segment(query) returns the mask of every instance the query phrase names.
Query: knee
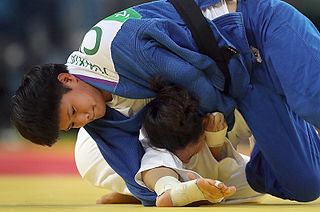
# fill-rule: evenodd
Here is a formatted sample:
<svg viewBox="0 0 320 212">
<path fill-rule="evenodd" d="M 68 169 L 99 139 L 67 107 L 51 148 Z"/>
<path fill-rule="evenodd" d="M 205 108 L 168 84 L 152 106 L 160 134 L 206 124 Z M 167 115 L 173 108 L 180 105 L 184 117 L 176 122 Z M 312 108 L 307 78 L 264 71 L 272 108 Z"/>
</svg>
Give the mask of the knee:
<svg viewBox="0 0 320 212">
<path fill-rule="evenodd" d="M 262 193 L 267 193 L 280 198 L 285 199 L 289 199 L 294 201 L 303 202 L 308 202 L 316 200 L 320 197 L 320 175 L 315 172 L 311 173 L 305 172 L 309 174 L 300 175 L 295 177 L 287 178 L 286 182 L 281 183 L 275 179 L 275 181 L 271 181 L 268 183 L 266 183 L 265 178 L 260 178 L 255 176 L 251 177 L 247 175 L 247 179 L 250 186 L 256 191 Z"/>
<path fill-rule="evenodd" d="M 292 200 L 298 201 L 301 202 L 308 202 L 313 201 L 319 198 L 320 196 L 320 176 L 318 173 L 314 173 L 314 175 L 310 174 L 311 175 L 307 174 L 305 175 L 309 175 L 301 179 L 301 181 L 297 183 L 291 191 L 292 193 Z"/>
</svg>

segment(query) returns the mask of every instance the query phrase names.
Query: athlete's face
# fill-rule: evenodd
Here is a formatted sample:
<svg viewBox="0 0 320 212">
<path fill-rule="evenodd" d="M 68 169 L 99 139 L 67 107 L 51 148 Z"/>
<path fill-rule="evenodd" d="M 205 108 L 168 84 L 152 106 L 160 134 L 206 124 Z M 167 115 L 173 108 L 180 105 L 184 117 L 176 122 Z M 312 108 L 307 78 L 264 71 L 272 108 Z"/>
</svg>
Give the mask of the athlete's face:
<svg viewBox="0 0 320 212">
<path fill-rule="evenodd" d="M 58 80 L 64 84 L 64 86 L 70 88 L 71 90 L 63 95 L 60 103 L 59 118 L 59 126 L 60 130 L 66 131 L 72 128 L 79 128 L 91 122 L 104 116 L 106 112 L 106 93 L 102 93 L 101 91 L 70 74 L 66 73 L 63 73 L 58 76 Z"/>
<path fill-rule="evenodd" d="M 184 163 L 188 163 L 193 156 L 199 152 L 200 152 L 203 147 L 204 143 L 205 145 L 206 138 L 204 134 L 203 135 L 202 134 L 196 143 L 194 143 L 188 144 L 186 147 L 175 151 L 174 154 Z"/>
</svg>

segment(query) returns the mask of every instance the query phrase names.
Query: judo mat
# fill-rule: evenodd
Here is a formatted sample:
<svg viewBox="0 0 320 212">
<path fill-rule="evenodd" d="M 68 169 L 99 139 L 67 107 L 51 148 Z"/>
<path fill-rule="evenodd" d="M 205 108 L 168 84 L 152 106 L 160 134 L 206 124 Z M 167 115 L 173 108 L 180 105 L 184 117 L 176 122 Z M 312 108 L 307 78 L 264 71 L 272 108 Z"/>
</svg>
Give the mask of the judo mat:
<svg viewBox="0 0 320 212">
<path fill-rule="evenodd" d="M 301 203 L 290 201 L 281 200 L 267 195 L 260 203 L 224 205 L 193 207 L 160 208 L 150 207 L 144 207 L 141 205 L 117 204 L 99 205 L 95 204 L 97 199 L 109 191 L 92 186 L 78 175 L 74 162 L 73 151 L 74 142 L 60 142 L 52 148 L 49 148 L 26 144 L 25 142 L 17 143 L 0 142 L 0 211 L 28 211 L 32 212 L 43 211 L 107 211 L 114 212 L 127 211 L 134 212 L 139 211 L 150 212 L 154 210 L 175 212 L 180 211 L 192 211 L 203 212 L 207 211 L 226 212 L 291 212 L 320 212 L 320 199 L 310 203 Z"/>
<path fill-rule="evenodd" d="M 205 212 L 209 211 L 222 212 L 281 212 L 320 212 L 320 200 L 305 204 L 277 199 L 269 196 L 263 199 L 261 203 L 257 204 L 246 204 L 224 205 L 193 207 L 166 208 L 144 207 L 140 205 L 117 204 L 99 205 L 94 204 L 97 199 L 108 191 L 94 187 L 90 185 L 77 176 L 54 175 L 48 176 L 31 176 L 16 175 L 12 176 L 0 176 L 0 211 L 28 211 L 32 212 L 43 211 L 88 211 L 92 212 L 99 211 L 104 211 L 117 212 L 124 211 L 135 212 L 167 211 L 173 212 L 184 211 L 190 211 Z"/>
</svg>

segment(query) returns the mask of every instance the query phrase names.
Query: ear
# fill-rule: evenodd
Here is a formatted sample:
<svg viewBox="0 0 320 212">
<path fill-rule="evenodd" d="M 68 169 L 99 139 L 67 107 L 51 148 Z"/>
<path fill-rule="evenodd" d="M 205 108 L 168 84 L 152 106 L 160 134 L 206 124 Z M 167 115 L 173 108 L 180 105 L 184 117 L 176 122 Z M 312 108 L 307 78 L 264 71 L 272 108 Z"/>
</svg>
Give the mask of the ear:
<svg viewBox="0 0 320 212">
<path fill-rule="evenodd" d="M 77 78 L 71 74 L 67 73 L 60 73 L 57 77 L 58 80 L 65 86 L 70 87 L 72 84 L 77 82 Z"/>
</svg>

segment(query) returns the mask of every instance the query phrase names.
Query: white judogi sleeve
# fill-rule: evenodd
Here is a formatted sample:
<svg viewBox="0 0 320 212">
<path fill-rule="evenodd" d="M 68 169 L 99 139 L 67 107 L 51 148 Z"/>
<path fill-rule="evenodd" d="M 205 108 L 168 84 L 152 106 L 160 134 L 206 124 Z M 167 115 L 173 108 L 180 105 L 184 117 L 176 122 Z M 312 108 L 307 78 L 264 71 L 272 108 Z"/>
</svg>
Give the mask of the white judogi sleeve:
<svg viewBox="0 0 320 212">
<path fill-rule="evenodd" d="M 147 187 L 142 180 L 142 172 L 145 171 L 155 168 L 160 167 L 165 167 L 170 168 L 176 171 L 180 176 L 182 180 L 182 181 L 186 181 L 188 179 L 187 177 L 187 173 L 189 172 L 194 173 L 196 177 L 201 177 L 199 174 L 191 170 L 187 171 L 184 168 L 184 166 L 180 159 L 175 155 L 169 151 L 165 149 L 161 149 L 149 146 L 149 140 L 144 135 L 143 130 L 140 130 L 140 132 L 139 139 L 141 143 L 145 150 L 145 153 L 141 161 L 141 165 L 140 168 L 135 177 L 136 182 L 141 185 L 145 187 Z"/>
</svg>

